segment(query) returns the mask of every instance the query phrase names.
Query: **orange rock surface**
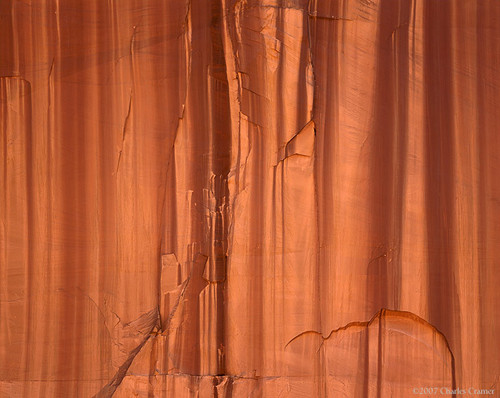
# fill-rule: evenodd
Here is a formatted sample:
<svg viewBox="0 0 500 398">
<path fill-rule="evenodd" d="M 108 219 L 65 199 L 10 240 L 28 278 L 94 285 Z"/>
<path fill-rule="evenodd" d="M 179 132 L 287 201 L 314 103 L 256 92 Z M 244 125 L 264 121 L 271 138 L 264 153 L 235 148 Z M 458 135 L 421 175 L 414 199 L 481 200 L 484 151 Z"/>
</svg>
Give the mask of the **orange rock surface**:
<svg viewBox="0 0 500 398">
<path fill-rule="evenodd" d="M 493 0 L 0 0 L 0 397 L 336 397 L 495 396 L 500 388 L 500 168 L 500 2 Z"/>
</svg>

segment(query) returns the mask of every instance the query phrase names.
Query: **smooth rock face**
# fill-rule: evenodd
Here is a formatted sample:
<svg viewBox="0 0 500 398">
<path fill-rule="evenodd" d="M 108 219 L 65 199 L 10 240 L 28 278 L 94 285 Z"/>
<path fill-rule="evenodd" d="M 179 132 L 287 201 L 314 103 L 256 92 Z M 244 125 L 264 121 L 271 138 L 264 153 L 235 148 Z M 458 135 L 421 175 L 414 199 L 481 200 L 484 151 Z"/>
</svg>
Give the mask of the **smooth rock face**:
<svg viewBox="0 0 500 398">
<path fill-rule="evenodd" d="M 500 391 L 500 178 L 500 2 L 493 0 L 72 0 L 0 0 L 0 255 L 0 397 L 403 397 L 449 395 L 453 389 Z"/>
</svg>

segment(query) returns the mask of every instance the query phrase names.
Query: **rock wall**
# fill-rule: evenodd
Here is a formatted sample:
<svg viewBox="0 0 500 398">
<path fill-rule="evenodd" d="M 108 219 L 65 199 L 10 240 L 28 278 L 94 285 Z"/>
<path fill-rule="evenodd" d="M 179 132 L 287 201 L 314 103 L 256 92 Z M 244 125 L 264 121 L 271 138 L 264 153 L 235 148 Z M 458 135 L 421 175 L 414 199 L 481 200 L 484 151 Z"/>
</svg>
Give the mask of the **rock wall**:
<svg viewBox="0 0 500 398">
<path fill-rule="evenodd" d="M 0 1 L 0 194 L 0 397 L 394 397 L 423 396 L 448 395 L 500 389 L 500 275 L 498 271 L 500 252 L 500 134 L 500 3 L 494 0 L 39 0 Z"/>
</svg>

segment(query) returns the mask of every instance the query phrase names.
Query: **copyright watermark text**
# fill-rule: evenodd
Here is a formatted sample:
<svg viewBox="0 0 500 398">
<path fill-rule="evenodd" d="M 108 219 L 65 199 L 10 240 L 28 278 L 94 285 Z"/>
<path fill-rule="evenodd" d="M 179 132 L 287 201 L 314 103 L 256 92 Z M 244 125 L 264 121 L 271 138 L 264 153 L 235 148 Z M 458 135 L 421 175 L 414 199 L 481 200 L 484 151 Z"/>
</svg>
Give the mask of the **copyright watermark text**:
<svg viewBox="0 0 500 398">
<path fill-rule="evenodd" d="M 494 389 L 482 389 L 470 387 L 471 388 L 457 388 L 453 389 L 448 387 L 416 387 L 412 389 L 413 394 L 420 395 L 444 395 L 453 396 L 451 395 L 477 396 L 481 395 L 486 396 L 490 396 L 494 395 L 495 391 Z"/>
</svg>

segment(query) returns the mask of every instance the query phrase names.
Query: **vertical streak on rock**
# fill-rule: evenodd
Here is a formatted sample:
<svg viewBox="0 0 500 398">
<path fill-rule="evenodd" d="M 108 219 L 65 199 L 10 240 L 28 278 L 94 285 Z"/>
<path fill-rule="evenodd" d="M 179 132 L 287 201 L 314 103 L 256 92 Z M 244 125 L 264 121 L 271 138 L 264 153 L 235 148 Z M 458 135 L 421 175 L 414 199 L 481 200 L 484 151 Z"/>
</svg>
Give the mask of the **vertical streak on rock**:
<svg viewBox="0 0 500 398">
<path fill-rule="evenodd" d="M 92 191 L 88 181 L 96 161 L 88 162 L 91 153 L 92 141 L 95 135 L 92 125 L 94 114 L 87 101 L 91 91 L 88 87 L 82 89 L 75 84 L 69 85 L 62 83 L 57 90 L 57 99 L 54 104 L 55 117 L 52 132 L 56 137 L 57 146 L 55 155 L 57 164 L 55 181 L 60 190 L 54 200 L 58 213 L 53 217 L 57 220 L 55 238 L 64 244 L 66 250 L 57 250 L 54 254 L 54 294 L 52 303 L 59 302 L 56 320 L 58 326 L 56 333 L 55 371 L 59 378 L 67 378 L 67 384 L 61 383 L 55 385 L 54 395 L 63 395 L 67 389 L 77 387 L 74 381 L 80 378 L 84 352 L 76 349 L 90 325 L 79 324 L 88 314 L 85 302 L 77 292 L 77 287 L 86 291 L 85 286 L 93 270 L 90 260 L 90 251 L 83 242 L 87 242 L 91 235 L 89 202 L 86 196 Z M 83 25 L 85 18 L 95 19 L 95 9 L 86 16 L 82 13 L 73 14 L 65 8 L 64 2 L 56 0 L 56 22 L 59 27 L 65 17 L 73 17 L 75 25 Z M 59 70 L 74 70 L 82 66 L 87 66 L 82 72 L 81 78 L 91 80 L 88 65 L 80 64 L 76 57 L 66 57 L 61 51 L 60 66 L 53 71 L 55 80 L 60 80 Z M 93 30 L 80 29 L 72 33 L 74 41 L 81 47 L 91 41 Z M 60 36 L 58 44 L 62 46 L 69 29 L 61 27 L 59 32 Z"/>
<path fill-rule="evenodd" d="M 209 2 L 197 0 L 187 3 L 183 34 L 188 74 L 183 107 L 173 143 L 168 173 L 169 185 L 175 184 L 175 215 L 167 207 L 164 211 L 165 217 L 174 217 L 165 221 L 165 225 L 175 225 L 174 231 L 165 230 L 162 251 L 175 253 L 181 268 L 180 280 L 191 279 L 179 312 L 184 312 L 182 323 L 174 330 L 166 331 L 169 353 L 163 353 L 175 359 L 172 364 L 174 371 L 195 374 L 223 374 L 224 340 L 224 294 L 227 241 L 227 208 L 228 198 L 227 177 L 229 170 L 231 139 L 228 87 L 224 54 L 222 44 L 222 12 L 220 2 L 214 0 Z M 173 201 L 166 197 L 164 207 Z"/>
<path fill-rule="evenodd" d="M 161 256 L 166 251 L 178 254 L 177 249 L 164 242 L 171 242 L 166 230 L 175 235 L 177 223 L 172 220 L 164 221 L 170 214 L 168 210 L 176 191 L 168 192 L 172 179 L 176 179 L 174 164 L 176 159 L 174 155 L 176 139 L 182 127 L 190 69 L 191 45 L 190 31 L 191 27 L 189 2 L 169 2 L 131 3 L 113 2 L 112 9 L 116 14 L 116 38 L 118 45 L 110 47 L 119 51 L 108 65 L 118 102 L 115 106 L 120 110 L 115 139 L 115 150 L 122 148 L 120 171 L 114 176 L 116 187 L 116 200 L 118 204 L 116 244 L 119 256 L 117 260 L 118 276 L 110 279 L 110 283 L 115 285 L 122 296 L 114 305 L 122 319 L 129 321 L 148 310 L 160 307 L 162 293 L 160 284 Z M 163 346 L 153 339 L 151 344 L 146 345 L 141 351 L 148 353 L 141 359 L 135 357 L 131 367 L 138 363 L 147 365 L 148 383 L 153 383 L 155 369 L 160 369 L 164 357 L 159 355 Z M 115 351 L 116 364 L 124 363 L 122 351 L 129 352 L 138 345 L 140 336 L 134 335 L 127 331 L 125 320 L 116 326 L 116 340 L 127 348 Z M 165 351 L 165 356 L 173 354 Z"/>
<path fill-rule="evenodd" d="M 18 12 L 18 5 L 15 1 L 10 2 L 11 10 L 10 14 L 11 18 L 10 22 L 12 30 L 11 29 L 12 45 L 12 59 L 11 57 L 13 75 L 18 76 L 20 75 L 20 66 L 21 62 L 20 55 L 20 47 L 16 44 L 20 42 L 20 36 L 22 35 L 22 31 L 19 29 Z"/>
<path fill-rule="evenodd" d="M 339 23 L 331 22 L 315 18 L 309 18 L 309 26 L 312 60 L 315 70 L 315 90 L 313 116 L 316 126 L 317 135 L 315 146 L 316 153 L 315 164 L 316 188 L 318 199 L 318 235 L 319 254 L 318 263 L 323 265 L 319 271 L 319 294 L 322 298 L 320 306 L 322 327 L 330 327 L 327 319 L 332 312 L 336 301 L 335 296 L 336 287 L 332 288 L 332 284 L 336 277 L 335 272 L 335 229 L 340 221 L 336 217 L 339 204 L 331 182 L 338 171 L 336 165 L 340 119 L 339 114 L 340 108 L 339 99 L 341 88 L 338 83 L 340 74 L 339 47 L 343 45 L 344 35 Z M 343 10 L 343 1 L 326 3 L 315 0 L 310 0 L 308 10 L 309 15 L 340 15 Z M 331 213 L 325 216 L 325 208 L 331 209 Z"/>
<path fill-rule="evenodd" d="M 254 376 L 280 374 L 285 366 L 283 348 L 287 338 L 304 328 L 319 328 L 318 290 L 316 286 L 317 257 L 316 217 L 314 189 L 313 150 L 301 151 L 287 153 L 287 144 L 298 134 L 302 144 L 314 146 L 314 123 L 309 123 L 312 111 L 313 82 L 309 44 L 307 7 L 304 1 L 292 2 L 237 1 L 224 3 L 226 59 L 232 99 L 231 112 L 233 119 L 233 149 L 229 186 L 231 201 L 231 217 L 228 274 L 228 317 L 232 322 L 226 325 L 228 336 L 227 373 L 246 373 Z M 295 283 L 300 283 L 301 289 L 290 292 Z"/>
<path fill-rule="evenodd" d="M 477 208 L 478 214 L 477 238 L 478 242 L 477 250 L 480 308 L 478 312 L 481 316 L 478 335 L 481 343 L 481 365 L 480 384 L 490 386 L 492 380 L 496 380 L 498 389 L 500 362 L 500 341 L 497 337 L 500 332 L 500 316 L 492 317 L 486 315 L 497 312 L 500 299 L 500 275 L 497 266 L 500 255 L 500 225 L 497 220 L 500 209 L 500 185 L 498 181 L 498 170 L 500 139 L 497 128 L 500 124 L 500 114 L 497 110 L 500 104 L 500 86 L 498 70 L 500 63 L 500 34 L 489 34 L 498 27 L 497 22 L 500 18 L 500 4 L 496 2 L 477 3 L 475 31 L 476 47 L 476 72 L 474 78 L 476 89 L 476 98 L 472 98 L 471 102 L 477 101 L 476 127 L 478 144 L 476 155 L 479 163 L 477 184 L 478 190 Z"/>
<path fill-rule="evenodd" d="M 453 18 L 450 3 L 440 2 L 425 2 L 424 7 L 424 55 L 425 115 L 426 126 L 425 131 L 427 159 L 426 192 L 426 215 L 428 227 L 427 233 L 429 268 L 428 296 L 429 304 L 429 321 L 440 330 L 453 342 L 460 342 L 459 316 L 460 312 L 456 288 L 457 282 L 453 267 L 456 261 L 455 252 L 454 230 L 457 226 L 454 219 L 455 205 L 455 168 L 454 164 L 455 126 L 452 116 L 454 111 L 452 100 L 453 96 L 451 54 L 451 30 Z M 457 359 L 461 357 L 456 344 L 451 347 Z M 459 310 L 451 313 L 448 308 L 456 308 Z"/>
<path fill-rule="evenodd" d="M 30 83 L 22 78 L 0 77 L 0 154 L 1 158 L 0 169 L 0 190 L 1 194 L 0 221 L 0 315 L 0 350 L 2 358 L 0 365 L 0 373 L 3 379 L 26 379 L 26 364 L 30 355 L 28 348 L 28 329 L 32 312 L 29 293 L 32 287 L 32 240 L 33 228 L 32 205 L 33 201 L 32 188 L 32 129 L 31 90 Z"/>
<path fill-rule="evenodd" d="M 499 45 L 495 50 L 495 45 L 489 36 L 483 37 L 482 33 L 487 20 L 483 17 L 486 9 L 489 15 L 498 16 L 499 7 L 493 7 L 489 4 L 477 4 L 474 12 L 475 26 L 475 32 L 473 45 L 475 50 L 475 64 L 476 72 L 471 81 L 474 85 L 476 105 L 477 108 L 474 129 L 478 132 L 476 137 L 477 143 L 473 156 L 478 165 L 476 171 L 476 187 L 475 207 L 476 225 L 475 235 L 476 241 L 475 254 L 477 261 L 477 281 L 478 307 L 475 314 L 478 318 L 476 335 L 478 340 L 477 354 L 478 380 L 483 384 L 482 380 L 487 380 L 494 377 L 489 370 L 489 365 L 492 351 L 500 351 L 500 343 L 493 343 L 493 347 L 485 348 L 484 341 L 488 340 L 488 331 L 498 330 L 498 319 L 492 319 L 494 327 L 485 327 L 485 314 L 492 310 L 488 308 L 488 303 L 495 294 L 491 289 L 488 282 L 494 282 L 495 276 L 491 275 L 491 278 L 487 276 L 489 260 L 487 255 L 488 249 L 488 221 L 487 214 L 490 209 L 489 203 L 485 200 L 491 187 L 488 166 L 489 151 L 485 150 L 491 145 L 495 147 L 497 138 L 487 133 L 490 112 L 485 112 L 491 95 L 487 95 L 483 81 L 490 78 L 489 74 L 484 66 L 489 64 L 492 57 L 488 56 L 492 48 L 497 52 Z M 499 339 L 489 338 L 494 342 Z"/>
<path fill-rule="evenodd" d="M 371 236 L 375 243 L 368 269 L 367 289 L 372 296 L 370 300 L 373 306 L 372 312 L 384 307 L 395 308 L 400 307 L 401 265 L 400 249 L 402 236 L 401 231 L 403 222 L 402 209 L 402 194 L 406 172 L 407 142 L 406 134 L 408 97 L 406 84 L 408 77 L 408 37 L 411 2 L 398 2 L 381 0 L 379 4 L 377 20 L 377 50 L 375 54 L 376 64 L 375 86 L 373 94 L 373 138 L 371 174 L 371 197 L 370 204 L 372 209 Z M 380 176 L 384 176 L 384 181 L 380 181 Z"/>
<path fill-rule="evenodd" d="M 403 200 L 402 211 L 403 222 L 401 228 L 401 248 L 400 253 L 401 265 L 400 308 L 418 314 L 427 320 L 428 314 L 428 302 L 426 294 L 429 280 L 427 229 L 427 218 L 422 216 L 425 212 L 427 195 L 432 195 L 426 191 L 426 167 L 427 157 L 425 145 L 425 135 L 420 133 L 425 130 L 424 114 L 425 98 L 424 93 L 425 89 L 423 75 L 423 1 L 413 0 L 408 29 L 408 80 L 401 84 L 406 84 L 408 95 L 408 104 L 407 123 L 402 133 L 407 141 L 406 150 L 406 168 L 404 176 L 402 196 Z"/>
<path fill-rule="evenodd" d="M 394 287 L 393 279 L 396 270 L 392 261 L 393 253 L 399 242 L 395 241 L 393 225 L 395 220 L 399 213 L 392 208 L 396 205 L 393 193 L 396 188 L 397 172 L 393 169 L 396 165 L 394 148 L 397 144 L 397 136 L 396 121 L 398 113 L 396 99 L 396 92 L 398 85 L 396 80 L 398 66 L 394 65 L 395 45 L 398 33 L 395 28 L 398 22 L 397 8 L 394 3 L 381 0 L 378 4 L 376 49 L 374 56 L 376 66 L 373 96 L 373 115 L 374 121 L 370 129 L 373 136 L 369 184 L 371 214 L 370 227 L 370 236 L 374 241 L 371 258 L 367 268 L 368 279 L 366 287 L 372 312 L 385 307 L 394 308 L 395 303 L 391 291 Z M 379 176 L 384 176 L 384 181 L 380 181 Z"/>
<path fill-rule="evenodd" d="M 61 234 L 61 205 L 60 196 L 62 195 L 60 186 L 61 182 L 61 164 L 59 152 L 61 148 L 59 141 L 62 133 L 58 127 L 59 116 L 57 112 L 59 108 L 61 92 L 56 82 L 58 75 L 55 63 L 55 58 L 60 59 L 61 53 L 60 2 L 56 0 L 50 4 L 46 3 L 50 22 L 54 33 L 47 37 L 47 41 L 54 40 L 55 44 L 53 50 L 54 67 L 49 72 L 47 88 L 48 95 L 47 114 L 47 139 L 45 147 L 47 154 L 47 169 L 50 180 L 43 181 L 41 185 L 46 184 L 46 204 L 49 208 L 50 219 L 46 218 L 48 241 L 45 248 L 47 273 L 46 281 L 48 292 L 43 296 L 44 306 L 47 310 L 46 318 L 58 325 L 62 322 L 58 317 L 59 306 L 54 305 L 58 298 L 56 294 L 58 273 L 60 261 L 58 257 L 60 253 L 57 242 L 65 241 Z M 41 372 L 33 372 L 32 377 L 41 379 L 58 374 L 58 356 L 59 348 L 56 342 L 60 337 L 56 326 L 55 330 L 44 330 L 43 335 L 42 353 L 39 358 L 42 359 L 32 364 Z M 57 387 L 42 383 L 37 392 L 41 395 L 50 395 Z M 37 324 L 43 324 L 39 317 L 35 322 L 35 331 Z M 39 312 L 45 309 L 38 307 Z M 36 338 L 34 344 L 39 344 Z M 46 360 L 47 366 L 42 365 Z"/>
<path fill-rule="evenodd" d="M 237 56 L 237 38 L 235 25 L 236 19 L 235 5 L 233 0 L 221 0 L 222 22 L 221 20 L 222 41 L 228 88 L 230 125 L 231 139 L 230 164 L 230 171 L 227 178 L 229 196 L 227 206 L 228 210 L 227 217 L 227 252 L 226 275 L 226 290 L 224 296 L 224 311 L 226 318 L 224 325 L 225 348 L 224 368 L 226 372 L 230 372 L 232 363 L 232 353 L 235 352 L 234 340 L 230 335 L 230 307 L 229 303 L 230 295 L 230 272 L 234 233 L 237 228 L 235 224 L 236 216 L 235 212 L 236 202 L 239 194 L 245 188 L 244 171 L 250 150 L 249 145 L 249 138 L 244 126 L 242 135 L 241 107 L 241 85 L 239 60 Z"/>
<path fill-rule="evenodd" d="M 205 203 L 209 210 L 206 219 L 208 223 L 208 259 L 204 277 L 209 283 L 206 288 L 205 304 L 209 317 L 208 321 L 210 325 L 205 322 L 205 328 L 209 327 L 209 330 L 202 330 L 202 335 L 210 336 L 210 340 L 206 342 L 209 355 L 202 367 L 204 374 L 225 374 L 224 349 L 225 344 L 224 329 L 225 318 L 224 297 L 224 286 L 226 282 L 226 269 L 227 235 L 228 177 L 230 165 L 231 141 L 231 125 L 229 111 L 229 91 L 222 38 L 222 6 L 220 0 L 210 0 L 210 49 L 208 85 L 209 89 L 210 131 L 208 152 L 210 161 L 209 168 L 211 175 Z"/>
<path fill-rule="evenodd" d="M 408 85 L 409 73 L 409 38 L 413 1 L 398 1 L 398 7 L 397 24 L 394 32 L 392 45 L 395 73 L 394 81 L 395 85 L 394 92 L 395 109 L 394 120 L 394 130 L 395 142 L 393 146 L 394 156 L 393 170 L 395 186 L 391 194 L 395 203 L 393 208 L 392 239 L 395 246 L 390 254 L 389 261 L 391 261 L 394 272 L 392 283 L 390 287 L 389 294 L 392 300 L 394 309 L 401 309 L 402 259 L 401 254 L 403 235 L 403 226 L 406 220 L 403 212 L 404 204 L 404 194 L 408 165 L 408 138 L 406 133 L 408 129 L 409 107 L 409 89 Z"/>
<path fill-rule="evenodd" d="M 459 377 L 459 385 L 473 385 L 478 383 L 483 361 L 480 348 L 480 299 L 482 294 L 479 290 L 478 232 L 479 210 L 478 206 L 480 161 L 477 156 L 480 132 L 477 128 L 478 113 L 483 110 L 470 100 L 476 98 L 477 83 L 475 74 L 470 72 L 478 69 L 477 58 L 473 55 L 477 50 L 477 43 L 474 37 L 478 3 L 472 2 L 463 4 L 453 3 L 450 10 L 451 32 L 450 52 L 451 56 L 451 95 L 453 130 L 453 145 L 454 193 L 455 205 L 453 209 L 454 222 L 453 235 L 455 257 L 453 266 L 456 284 L 456 295 L 462 315 L 455 321 L 460 334 L 460 346 L 454 349 L 456 357 L 460 358 Z M 470 54 L 469 59 L 465 60 L 465 54 Z M 461 364 L 468 364 L 469 371 Z M 465 296 L 462 292 L 469 292 Z"/>
<path fill-rule="evenodd" d="M 396 106 L 393 101 L 395 94 L 394 54 L 392 47 L 391 33 L 398 21 L 398 8 L 388 3 L 371 1 L 337 2 L 318 2 L 313 23 L 315 49 L 314 61 L 318 91 L 316 98 L 315 113 L 318 135 L 318 149 L 319 212 L 324 218 L 320 229 L 321 247 L 320 265 L 326 299 L 322 306 L 322 328 L 330 329 L 362 315 L 366 317 L 382 302 L 387 300 L 387 279 L 387 266 L 394 251 L 392 214 L 387 202 L 395 194 L 393 180 L 396 175 L 394 158 L 397 150 L 394 113 Z M 378 21 L 383 17 L 387 26 Z M 346 303 L 340 308 L 336 303 Z M 382 98 L 376 96 L 383 92 Z"/>
<path fill-rule="evenodd" d="M 18 26 L 26 24 L 25 28 L 19 30 L 17 39 L 20 73 L 29 76 L 33 88 L 31 93 L 32 105 L 32 126 L 34 133 L 31 137 L 31 161 L 33 165 L 31 184 L 32 199 L 30 209 L 32 218 L 30 238 L 30 272 L 27 276 L 30 281 L 30 287 L 26 293 L 30 302 L 30 321 L 25 327 L 26 346 L 30 347 L 30 355 L 25 357 L 24 374 L 20 375 L 25 381 L 15 394 L 26 396 L 44 396 L 53 394 L 55 385 L 48 383 L 36 383 L 31 380 L 45 380 L 55 373 L 56 362 L 55 358 L 56 326 L 55 319 L 58 309 L 54 302 L 54 279 L 55 275 L 51 252 L 53 243 L 53 217 L 54 181 L 54 144 L 56 137 L 51 133 L 54 122 L 53 104 L 55 100 L 53 81 L 55 64 L 54 59 L 54 49 L 50 48 L 46 43 L 56 42 L 55 5 L 41 2 L 39 12 L 33 13 L 25 3 L 16 2 Z M 28 66 L 36 58 L 38 69 Z M 48 324 L 54 327 L 41 327 Z"/>
<path fill-rule="evenodd" d="M 11 3 L 6 1 L 0 3 L 0 17 L 2 22 L 0 24 L 0 37 L 4 38 L 0 42 L 0 52 L 2 55 L 0 58 L 0 76 L 14 76 L 14 63 L 13 56 L 14 46 L 12 30 L 13 29 L 11 11 Z"/>
</svg>

